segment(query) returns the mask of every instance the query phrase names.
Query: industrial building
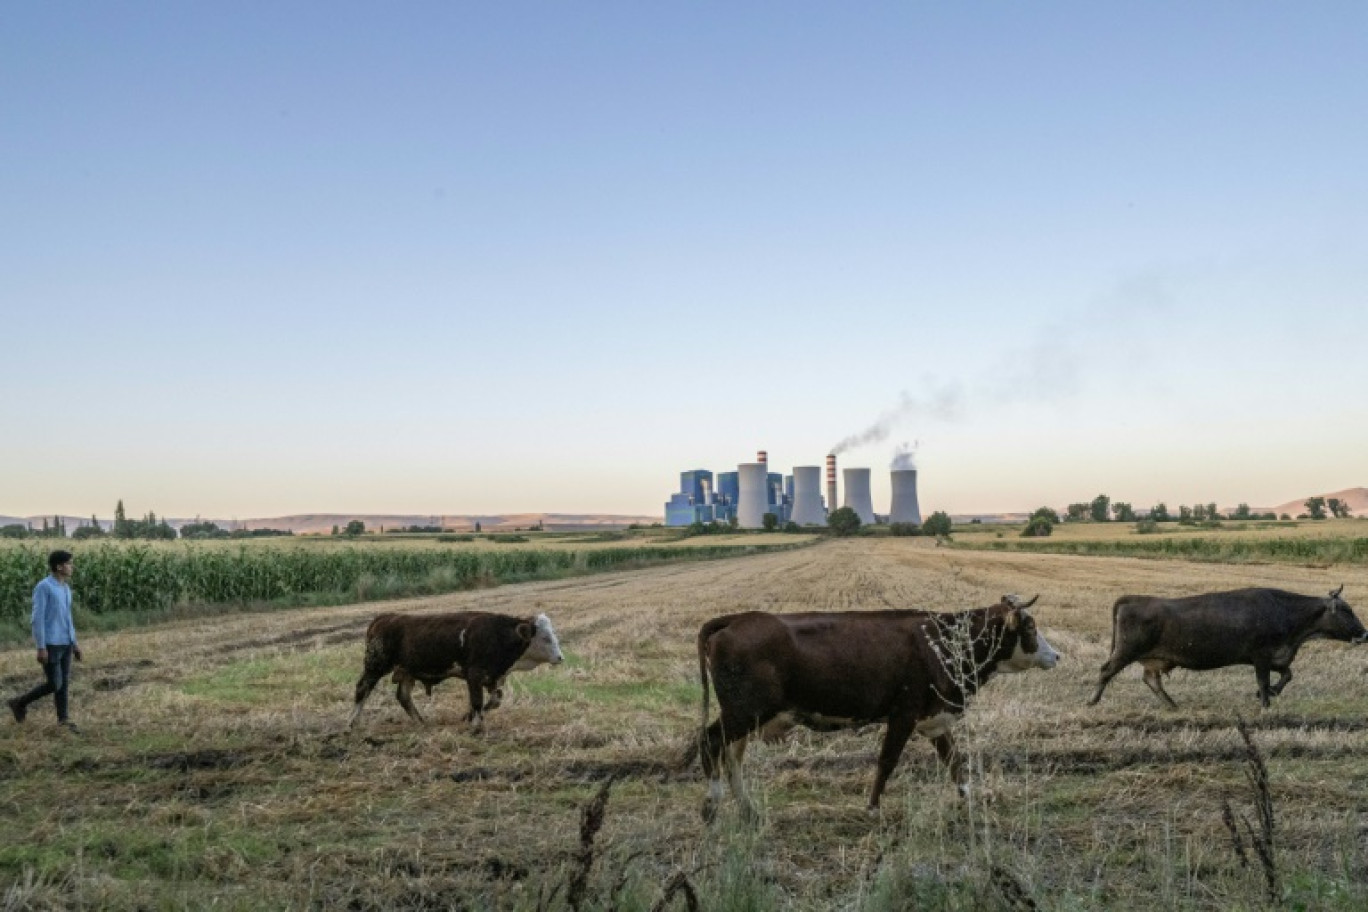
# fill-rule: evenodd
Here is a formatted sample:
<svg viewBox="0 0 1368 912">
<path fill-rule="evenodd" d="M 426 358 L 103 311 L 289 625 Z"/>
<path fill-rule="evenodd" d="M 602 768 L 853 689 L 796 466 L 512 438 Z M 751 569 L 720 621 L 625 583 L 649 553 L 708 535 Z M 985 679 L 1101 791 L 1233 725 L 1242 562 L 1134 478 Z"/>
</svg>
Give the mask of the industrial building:
<svg viewBox="0 0 1368 912">
<path fill-rule="evenodd" d="M 665 505 L 665 526 L 686 526 L 696 523 L 735 523 L 741 528 L 762 528 L 765 514 L 774 514 L 780 524 L 824 525 L 837 495 L 836 454 L 825 457 L 826 499 L 821 492 L 822 466 L 797 466 L 790 475 L 769 471 L 767 451 L 761 450 L 755 462 L 738 464 L 736 471 L 716 473 L 701 468 L 680 472 L 680 488 Z M 853 508 L 863 523 L 872 524 L 885 517 L 891 522 L 921 524 L 921 516 L 917 494 L 917 472 L 897 461 L 891 473 L 891 508 L 882 518 L 874 513 L 869 468 L 846 468 L 842 471 L 845 499 L 842 505 Z"/>
</svg>

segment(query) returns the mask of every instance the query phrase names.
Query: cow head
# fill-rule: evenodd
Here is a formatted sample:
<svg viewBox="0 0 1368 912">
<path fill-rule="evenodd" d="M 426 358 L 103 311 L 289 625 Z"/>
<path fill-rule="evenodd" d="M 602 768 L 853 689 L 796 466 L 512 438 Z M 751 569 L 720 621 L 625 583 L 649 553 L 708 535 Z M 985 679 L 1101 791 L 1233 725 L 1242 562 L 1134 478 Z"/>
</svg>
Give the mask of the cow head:
<svg viewBox="0 0 1368 912">
<path fill-rule="evenodd" d="M 1060 657 L 1039 632 L 1034 618 L 1028 609 L 1039 599 L 1038 595 L 1025 603 L 1017 595 L 1003 595 L 1002 604 L 1007 607 L 1005 618 L 1006 629 L 1016 634 L 1016 644 L 1011 654 L 999 663 L 998 669 L 1006 673 L 1019 672 L 1038 668 L 1047 670 L 1055 667 Z"/>
<path fill-rule="evenodd" d="M 1330 639 L 1359 643 L 1368 642 L 1368 631 L 1356 616 L 1350 606 L 1340 597 L 1343 590 L 1343 584 L 1322 600 L 1323 607 L 1314 629 L 1316 635 Z"/>
<path fill-rule="evenodd" d="M 542 663 L 559 664 L 564 660 L 557 637 L 546 613 L 519 623 L 517 630 L 518 636 L 527 643 L 527 647 L 515 666 L 515 670 L 528 670 Z"/>
</svg>

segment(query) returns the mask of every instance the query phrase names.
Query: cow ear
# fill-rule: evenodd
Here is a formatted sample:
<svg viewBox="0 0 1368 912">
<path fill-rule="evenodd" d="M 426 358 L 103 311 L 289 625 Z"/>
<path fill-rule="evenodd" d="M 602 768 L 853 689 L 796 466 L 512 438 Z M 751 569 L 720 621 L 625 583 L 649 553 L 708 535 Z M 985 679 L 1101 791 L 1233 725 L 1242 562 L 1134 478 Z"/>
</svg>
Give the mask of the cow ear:
<svg viewBox="0 0 1368 912">
<path fill-rule="evenodd" d="M 516 632 L 519 638 L 526 642 L 530 642 L 533 638 L 535 631 L 534 624 L 524 621 L 518 624 L 516 628 Z"/>
<path fill-rule="evenodd" d="M 1339 588 L 1331 592 L 1329 597 L 1332 599 L 1336 599 L 1340 597 L 1344 587 L 1343 583 Z"/>
</svg>

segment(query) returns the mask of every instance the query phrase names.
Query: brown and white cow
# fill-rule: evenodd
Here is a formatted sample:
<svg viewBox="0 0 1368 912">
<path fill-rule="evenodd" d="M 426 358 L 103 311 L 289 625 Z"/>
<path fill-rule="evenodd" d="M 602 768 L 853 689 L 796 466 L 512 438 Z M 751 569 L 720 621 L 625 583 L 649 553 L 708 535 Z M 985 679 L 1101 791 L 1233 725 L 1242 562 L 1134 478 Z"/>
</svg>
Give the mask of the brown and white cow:
<svg viewBox="0 0 1368 912">
<path fill-rule="evenodd" d="M 797 724 L 822 732 L 884 722 L 886 727 L 868 808 L 876 811 L 883 790 L 913 730 L 932 740 L 942 763 L 949 767 L 962 794 L 967 794 L 967 779 L 950 730 L 971 695 L 997 671 L 1011 672 L 1054 667 L 1060 657 L 1039 633 L 1027 603 L 1006 595 L 996 606 L 945 614 L 911 610 L 778 614 L 755 611 L 720 617 L 703 624 L 696 643 L 703 691 L 703 727 L 698 741 L 709 789 L 702 811 L 705 820 L 713 819 L 722 796 L 721 773 L 725 771 L 733 794 L 747 818 L 755 814 L 740 773 L 749 736 L 775 739 Z M 709 675 L 719 703 L 719 719 L 709 726 Z"/>
<path fill-rule="evenodd" d="M 1261 705 L 1268 709 L 1271 697 L 1279 695 L 1291 678 L 1290 665 L 1304 641 L 1322 638 L 1358 643 L 1368 642 L 1368 632 L 1342 597 L 1343 586 L 1324 597 L 1308 596 L 1273 588 L 1252 588 L 1176 598 L 1125 595 L 1114 603 L 1112 647 L 1089 705 L 1098 703 L 1109 681 L 1130 663 L 1141 662 L 1146 685 L 1171 708 L 1178 708 L 1163 687 L 1161 676 L 1176 667 L 1204 671 L 1239 664 L 1254 666 Z M 1279 671 L 1278 683 L 1270 684 L 1270 672 Z"/>
<path fill-rule="evenodd" d="M 484 612 L 459 612 L 429 615 L 381 614 L 367 628 L 364 670 L 355 688 L 355 702 L 350 724 L 354 727 L 365 701 L 381 678 L 393 671 L 397 699 L 409 716 L 419 722 L 424 721 L 410 698 L 414 682 L 421 683 L 429 695 L 434 685 L 450 677 L 463 678 L 467 683 L 471 708 L 465 717 L 476 731 L 481 730 L 484 712 L 496 708 L 502 699 L 502 685 L 510 671 L 530 670 L 543 663 L 560 664 L 563 660 L 560 645 L 547 615 L 523 618 Z M 488 690 L 490 698 L 486 703 L 484 693 Z"/>
</svg>

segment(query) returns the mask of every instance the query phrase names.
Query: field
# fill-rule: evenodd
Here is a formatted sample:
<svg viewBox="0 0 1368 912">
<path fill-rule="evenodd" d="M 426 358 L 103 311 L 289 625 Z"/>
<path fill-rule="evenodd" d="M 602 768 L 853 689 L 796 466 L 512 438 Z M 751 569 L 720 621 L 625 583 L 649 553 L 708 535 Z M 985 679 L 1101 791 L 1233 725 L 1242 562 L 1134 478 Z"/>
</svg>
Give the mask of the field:
<svg viewBox="0 0 1368 912">
<path fill-rule="evenodd" d="M 503 583 L 556 578 L 682 561 L 711 559 L 809 545 L 814 535 L 710 535 L 682 538 L 676 530 L 651 529 L 616 532 L 470 536 L 466 535 L 266 538 L 240 541 L 153 542 L 110 540 L 72 543 L 80 570 L 72 582 L 75 601 L 86 613 L 85 624 L 107 629 L 189 612 L 215 612 L 224 607 L 286 607 L 344 603 L 481 588 Z M 33 581 L 44 574 L 52 540 L 0 541 L 0 642 L 26 640 Z"/>
<path fill-rule="evenodd" d="M 1151 560 L 949 548 L 918 538 L 861 538 L 727 560 L 682 563 L 397 601 L 222 615 L 88 636 L 72 699 L 81 737 L 57 731 L 49 705 L 35 705 L 25 725 L 0 724 L 1 908 L 638 909 L 698 907 L 704 909 L 1263 909 L 1270 893 L 1289 908 L 1364 909 L 1368 900 L 1368 651 L 1315 641 L 1303 649 L 1287 692 L 1261 713 L 1250 668 L 1174 674 L 1167 688 L 1182 708 L 1167 712 L 1128 669 L 1096 708 L 1084 706 L 1108 647 L 1111 603 L 1124 592 L 1180 594 L 1258 584 L 1321 594 L 1344 583 L 1344 598 L 1368 616 L 1368 566 Z M 960 801 L 923 740 L 910 743 L 876 818 L 864 813 L 880 732 L 797 735 L 747 752 L 747 775 L 763 810 L 757 827 L 744 827 L 729 799 L 712 829 L 697 814 L 705 789 L 699 770 L 674 765 L 699 717 L 694 635 L 703 619 L 742 609 L 964 608 L 989 604 L 1008 591 L 1033 596 L 1042 631 L 1064 658 L 1057 670 L 993 679 L 958 730 L 975 768 L 973 799 Z M 365 625 L 378 611 L 468 609 L 551 614 L 568 661 L 511 678 L 510 694 L 477 737 L 463 726 L 464 686 L 451 681 L 417 702 L 431 724 L 416 727 L 380 688 L 353 733 L 346 729 Z M 0 652 L 0 691 L 13 695 L 39 677 L 30 650 Z M 1249 838 L 1260 831 L 1256 756 L 1267 764 L 1273 851 L 1264 863 Z M 1228 801 L 1246 866 L 1222 817 Z M 1257 756 L 1235 729 L 1244 718 Z M 602 814 L 581 815 L 598 795 Z"/>
</svg>

